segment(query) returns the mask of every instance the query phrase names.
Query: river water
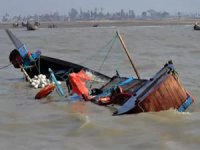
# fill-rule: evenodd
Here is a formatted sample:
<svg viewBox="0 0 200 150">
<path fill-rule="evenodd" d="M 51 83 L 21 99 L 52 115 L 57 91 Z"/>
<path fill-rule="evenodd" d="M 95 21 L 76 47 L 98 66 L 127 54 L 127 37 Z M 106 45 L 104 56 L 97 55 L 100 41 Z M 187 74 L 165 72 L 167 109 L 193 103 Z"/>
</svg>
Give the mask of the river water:
<svg viewBox="0 0 200 150">
<path fill-rule="evenodd" d="M 172 60 L 186 89 L 197 99 L 186 112 L 182 113 L 172 110 L 157 112 L 143 113 L 135 115 L 112 116 L 112 111 L 108 108 L 96 105 L 89 102 L 67 102 L 67 100 L 59 98 L 56 92 L 42 101 L 36 101 L 34 97 L 38 90 L 32 88 L 24 81 L 22 73 L 18 70 L 11 66 L 0 70 L 0 149 L 3 150 L 100 150 L 120 150 L 124 149 L 151 150 L 180 150 L 198 150 L 200 145 L 200 94 L 199 90 L 200 86 L 200 41 L 199 43 L 200 32 L 193 30 L 191 26 L 146 26 L 116 27 L 108 27 L 60 28 L 51 29 L 41 28 L 36 31 L 27 31 L 23 28 L 17 29 L 12 29 L 12 31 L 26 46 L 32 52 L 38 49 L 42 50 L 43 55 L 54 57 L 84 65 L 111 76 L 118 70 L 121 76 L 135 76 L 134 72 L 123 51 L 119 52 L 119 45 L 106 52 L 109 48 L 104 48 L 105 44 L 114 37 L 116 31 L 120 31 L 142 78 L 148 79 L 158 71 L 168 60 Z M 14 47 L 4 30 L 0 30 L 0 61 L 1 67 L 9 64 L 8 58 L 9 54 Z M 103 48 L 105 53 L 100 52 Z M 45 103 L 47 100 L 52 102 Z"/>
</svg>

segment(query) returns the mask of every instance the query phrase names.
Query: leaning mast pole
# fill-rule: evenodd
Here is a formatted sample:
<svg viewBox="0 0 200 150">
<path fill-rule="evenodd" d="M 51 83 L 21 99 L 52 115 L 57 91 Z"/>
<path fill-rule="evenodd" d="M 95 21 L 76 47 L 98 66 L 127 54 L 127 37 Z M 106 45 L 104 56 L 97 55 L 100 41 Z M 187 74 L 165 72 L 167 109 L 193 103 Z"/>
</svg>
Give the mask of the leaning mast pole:
<svg viewBox="0 0 200 150">
<path fill-rule="evenodd" d="M 137 69 L 134 64 L 131 58 L 128 50 L 119 32 L 117 31 L 116 33 L 119 38 L 119 39 L 126 54 L 135 72 L 138 79 L 140 79 L 140 76 L 137 70 Z"/>
</svg>

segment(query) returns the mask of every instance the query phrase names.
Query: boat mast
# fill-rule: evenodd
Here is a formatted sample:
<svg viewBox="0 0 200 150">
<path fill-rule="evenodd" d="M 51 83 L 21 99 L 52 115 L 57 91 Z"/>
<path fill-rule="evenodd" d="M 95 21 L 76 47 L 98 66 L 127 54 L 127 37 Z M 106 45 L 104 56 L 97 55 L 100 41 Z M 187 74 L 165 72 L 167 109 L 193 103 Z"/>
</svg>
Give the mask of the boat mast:
<svg viewBox="0 0 200 150">
<path fill-rule="evenodd" d="M 131 58 L 127 48 L 119 32 L 117 31 L 116 33 L 119 38 L 119 39 L 126 54 L 127 55 L 130 62 L 135 72 L 138 79 L 140 79 L 140 76 Z"/>
</svg>

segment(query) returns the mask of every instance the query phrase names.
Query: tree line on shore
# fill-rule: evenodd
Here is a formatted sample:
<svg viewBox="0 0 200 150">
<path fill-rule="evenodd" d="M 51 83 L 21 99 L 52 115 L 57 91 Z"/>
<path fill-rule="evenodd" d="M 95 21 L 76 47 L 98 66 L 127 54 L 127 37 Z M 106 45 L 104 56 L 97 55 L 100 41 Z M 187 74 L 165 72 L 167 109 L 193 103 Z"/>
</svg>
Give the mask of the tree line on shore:
<svg viewBox="0 0 200 150">
<path fill-rule="evenodd" d="M 3 22 L 8 22 L 12 21 L 19 22 L 30 20 L 47 21 L 81 21 L 100 20 L 122 20 L 141 19 L 156 19 L 175 18 L 175 17 L 178 18 L 184 17 L 185 18 L 200 18 L 200 16 L 198 13 L 194 14 L 186 14 L 179 12 L 178 11 L 175 15 L 171 15 L 169 12 L 165 11 L 162 12 L 151 9 L 146 11 L 144 11 L 139 15 L 136 16 L 134 10 L 130 10 L 126 11 L 122 9 L 120 11 L 111 13 L 107 12 L 103 12 L 103 8 L 102 7 L 99 11 L 96 7 L 95 9 L 90 11 L 91 10 L 83 11 L 81 8 L 79 11 L 74 8 L 70 8 L 72 9 L 67 13 L 69 14 L 61 15 L 57 12 L 50 14 L 45 14 L 39 15 L 35 14 L 35 15 L 24 16 L 18 15 L 20 16 L 11 16 L 7 13 L 4 15 L 3 16 L 1 20 Z"/>
</svg>

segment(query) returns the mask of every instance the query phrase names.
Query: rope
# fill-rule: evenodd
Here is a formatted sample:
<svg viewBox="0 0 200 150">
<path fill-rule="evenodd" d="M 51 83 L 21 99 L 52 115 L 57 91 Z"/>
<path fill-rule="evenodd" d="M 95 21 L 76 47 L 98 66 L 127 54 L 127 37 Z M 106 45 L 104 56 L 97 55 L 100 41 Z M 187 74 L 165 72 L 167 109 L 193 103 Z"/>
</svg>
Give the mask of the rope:
<svg viewBox="0 0 200 150">
<path fill-rule="evenodd" d="M 113 47 L 113 46 L 115 43 L 117 36 L 118 35 L 114 36 L 114 38 L 107 43 L 105 47 L 104 45 L 104 48 L 108 47 L 110 44 L 110 48 L 109 48 L 107 53 L 104 58 L 98 70 L 96 71 L 100 72 L 105 62 L 108 57 L 108 56 L 110 53 Z M 93 84 L 95 80 L 94 78 L 93 82 L 91 82 L 90 87 L 91 90 Z M 96 78 L 98 77 L 94 77 Z"/>
<path fill-rule="evenodd" d="M 106 49 L 111 43 L 113 43 L 113 40 L 114 42 L 117 37 L 117 35 L 115 35 L 108 43 L 101 48 L 94 53 L 96 54 L 94 54 L 89 57 L 84 61 L 80 64 L 87 64 L 85 63 L 91 60 L 91 58 L 92 58 L 100 54 L 98 53 Z M 112 44 L 112 45 L 113 45 L 113 44 Z"/>
<path fill-rule="evenodd" d="M 40 74 L 40 70 L 41 72 L 40 67 L 40 55 L 39 58 L 33 61 L 33 65 L 24 66 L 25 69 L 30 69 L 34 67 L 36 68 L 39 74 Z M 38 63 L 36 65 L 36 61 L 38 60 Z"/>
<path fill-rule="evenodd" d="M 13 64 L 10 63 L 4 66 L 0 67 L 0 70 L 8 67 Z"/>
<path fill-rule="evenodd" d="M 112 39 L 114 40 L 111 41 L 111 45 L 106 55 L 103 60 L 101 65 L 100 66 L 98 70 L 100 72 L 105 62 L 108 57 L 108 56 L 110 53 L 114 44 L 116 40 L 116 37 Z"/>
</svg>

